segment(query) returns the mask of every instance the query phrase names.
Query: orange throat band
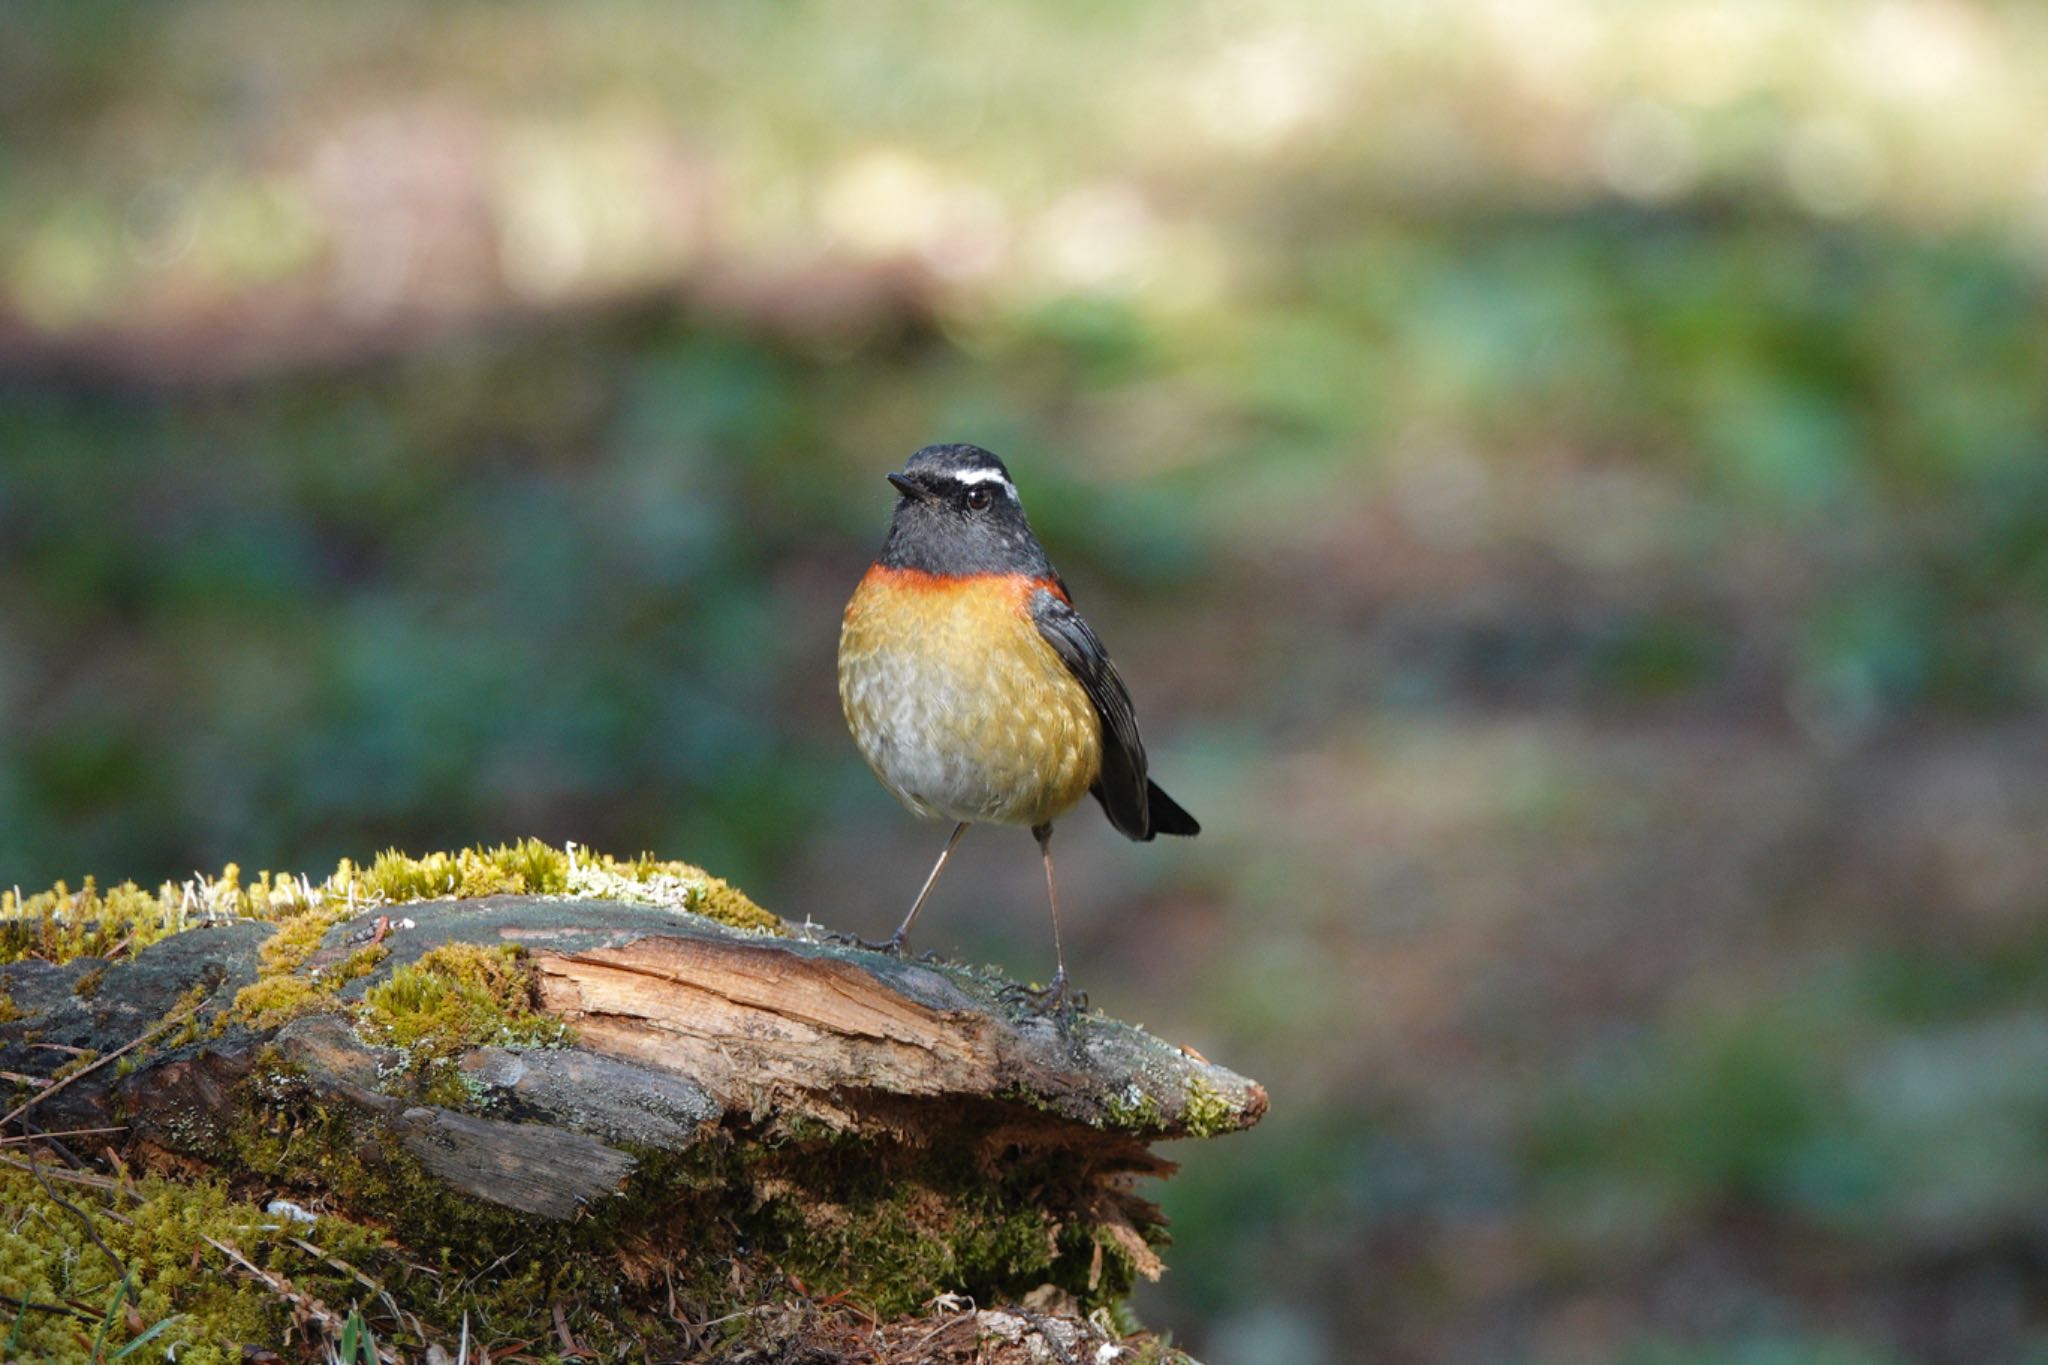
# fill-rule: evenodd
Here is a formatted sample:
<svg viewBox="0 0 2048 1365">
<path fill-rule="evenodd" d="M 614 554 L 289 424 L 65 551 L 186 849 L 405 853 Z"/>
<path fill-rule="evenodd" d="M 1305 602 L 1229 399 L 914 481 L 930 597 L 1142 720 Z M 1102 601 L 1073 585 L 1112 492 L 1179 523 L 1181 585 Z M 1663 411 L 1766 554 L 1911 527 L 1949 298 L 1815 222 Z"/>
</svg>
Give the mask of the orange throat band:
<svg viewBox="0 0 2048 1365">
<path fill-rule="evenodd" d="M 864 577 L 862 586 L 933 592 L 944 592 L 999 582 L 1007 584 L 1019 602 L 1027 601 L 1034 591 L 1041 589 L 1072 605 L 1062 584 L 1055 578 L 1032 578 L 1021 574 L 981 573 L 958 575 L 942 574 L 915 568 L 886 566 L 878 562 L 872 565 Z"/>
</svg>

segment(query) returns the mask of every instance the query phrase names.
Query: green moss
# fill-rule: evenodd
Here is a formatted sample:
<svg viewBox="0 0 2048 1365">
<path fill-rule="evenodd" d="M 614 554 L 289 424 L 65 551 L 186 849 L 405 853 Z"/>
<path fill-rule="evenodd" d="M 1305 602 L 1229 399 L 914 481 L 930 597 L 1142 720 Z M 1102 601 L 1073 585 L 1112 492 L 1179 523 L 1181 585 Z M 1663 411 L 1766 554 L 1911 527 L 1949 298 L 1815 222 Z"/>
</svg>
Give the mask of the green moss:
<svg viewBox="0 0 2048 1365">
<path fill-rule="evenodd" d="M 335 1008 L 335 995 L 322 983 L 286 973 L 261 977 L 238 992 L 230 1007 L 217 1022 L 219 1029 L 237 1021 L 259 1029 L 275 1028 L 302 1015 L 326 1011 Z"/>
<path fill-rule="evenodd" d="M 344 1011 L 336 996 L 340 987 L 371 972 L 389 953 L 382 945 L 365 946 L 336 967 L 322 973 L 301 975 L 296 970 L 319 943 L 324 926 L 314 931 L 302 922 L 316 917 L 309 915 L 297 917 L 263 946 L 264 969 L 257 980 L 240 989 L 228 1008 L 213 1022 L 216 1035 L 235 1022 L 269 1030 L 306 1014 Z"/>
<path fill-rule="evenodd" d="M 242 918 L 276 922 L 280 929 L 263 951 L 265 974 L 295 969 L 311 956 L 333 924 L 378 905 L 502 894 L 573 894 L 659 905 L 701 914 L 730 926 L 770 933 L 783 933 L 781 921 L 725 881 L 694 865 L 643 854 L 630 860 L 527 839 L 515 844 L 412 856 L 389 849 L 364 868 L 345 858 L 325 882 L 265 871 L 245 885 L 239 866 L 230 863 L 219 877 L 166 884 L 151 893 L 128 881 L 103 892 L 91 877 L 74 893 L 65 881 L 32 896 L 0 891 L 0 964 L 32 957 L 60 964 L 81 956 L 120 957 L 207 919 Z"/>
<path fill-rule="evenodd" d="M 89 1000 L 96 996 L 104 980 L 107 968 L 103 965 L 91 969 L 82 974 L 73 985 L 72 992 L 77 998 Z"/>
<path fill-rule="evenodd" d="M 1050 1282 L 1089 1308 L 1108 1306 L 1128 1296 L 1137 1272 L 1130 1256 L 1106 1239 L 1098 1246 L 1091 1211 L 1096 1198 L 1085 1156 L 1066 1148 L 1012 1149 L 994 1166 L 986 1155 L 943 1136 L 931 1147 L 906 1148 L 872 1137 L 843 1132 L 821 1141 L 760 1146 L 742 1141 L 728 1156 L 721 1184 L 753 1192 L 759 1206 L 726 1215 L 779 1270 L 797 1277 L 814 1296 L 839 1294 L 882 1315 L 909 1313 L 943 1290 L 966 1293 L 984 1304 L 1012 1300 Z"/>
<path fill-rule="evenodd" d="M 509 1338 L 543 1339 L 552 1332 L 551 1306 L 563 1303 L 578 1337 L 606 1352 L 631 1341 L 663 1342 L 671 1292 L 721 1314 L 785 1296 L 792 1277 L 815 1299 L 838 1295 L 867 1311 L 906 1314 L 948 1289 L 995 1304 L 1051 1282 L 1089 1308 L 1111 1306 L 1128 1293 L 1136 1273 L 1132 1259 L 1094 1224 L 1101 1189 L 1093 1151 L 1020 1147 L 992 1155 L 978 1146 L 985 1125 L 969 1122 L 924 1144 L 843 1132 L 797 1140 L 784 1129 L 765 1136 L 739 1120 L 683 1151 L 635 1151 L 639 1166 L 621 1194 L 564 1223 L 540 1220 L 458 1195 L 420 1168 L 398 1135 L 358 1109 L 331 1104 L 273 1053 L 260 1059 L 235 1096 L 240 1122 L 211 1138 L 207 1158 L 244 1173 L 257 1188 L 348 1198 L 351 1217 L 383 1229 L 395 1243 L 383 1260 L 421 1267 L 466 1288 L 405 1303 L 429 1323 L 452 1329 L 468 1311 L 474 1331 Z M 383 1004 L 398 1020 L 467 1010 L 436 986 Z M 512 979 L 474 960 L 457 969 L 497 992 Z"/>
<path fill-rule="evenodd" d="M 4 991 L 0 991 L 0 1024 L 12 1022 L 22 1017 L 22 1013 L 13 1000 L 11 995 Z"/>
<path fill-rule="evenodd" d="M 242 989 L 214 1027 L 217 1033 L 236 1022 L 264 1031 L 311 1013 L 346 1014 L 367 1040 L 406 1053 L 405 1071 L 390 1081 L 433 1103 L 471 1108 L 475 1097 L 453 1064 L 462 1053 L 477 1046 L 555 1046 L 571 1038 L 569 1027 L 539 1011 L 524 951 L 514 946 L 490 948 L 455 942 L 434 949 L 368 990 L 360 1001 L 342 1000 L 339 988 L 372 972 L 390 951 L 382 945 L 365 946 L 336 967 L 312 976 L 288 971 L 264 975 Z"/>
<path fill-rule="evenodd" d="M 397 903 L 443 898 L 471 898 L 500 894 L 552 894 L 568 890 L 569 854 L 535 840 L 526 840 L 514 845 L 411 857 L 388 849 L 358 879 L 357 888 L 365 898 Z"/>
<path fill-rule="evenodd" d="M 1131 1353 L 1118 1358 L 1130 1365 L 1194 1365 L 1191 1358 L 1172 1346 L 1170 1338 L 1149 1337 L 1134 1344 L 1130 1349 Z"/>
<path fill-rule="evenodd" d="M 88 877 L 77 893 L 61 880 L 50 890 L 22 898 L 12 891 L 0 892 L 0 964 L 34 957 L 60 963 L 82 956 L 103 956 L 120 947 L 132 951 L 185 928 L 186 921 L 168 895 L 169 887 L 160 893 L 145 892 L 130 881 L 103 892 L 94 879 Z"/>
<path fill-rule="evenodd" d="M 361 1007 L 341 1003 L 340 987 L 369 973 L 387 954 L 382 946 L 365 947 L 338 966 L 313 974 L 305 968 L 335 926 L 368 907 L 442 897 L 476 897 L 499 894 L 574 894 L 682 909 L 753 931 L 781 933 L 781 922 L 730 885 L 693 865 L 642 855 L 632 861 L 528 840 L 517 844 L 412 857 L 389 849 L 364 869 L 344 858 L 332 876 L 319 885 L 265 873 L 245 889 L 233 864 L 206 888 L 205 902 L 278 923 L 278 929 L 261 947 L 259 973 L 211 1023 L 216 1036 L 235 1023 L 268 1030 L 312 1012 L 348 1013 L 370 1038 L 408 1052 L 405 1080 L 424 1100 L 471 1108 L 475 1098 L 452 1062 L 463 1049 L 481 1044 L 542 1045 L 563 1042 L 567 1031 L 536 1011 L 527 972 L 514 955 L 454 944 L 434 952 L 368 993 Z"/>
<path fill-rule="evenodd" d="M 523 951 L 515 946 L 485 947 L 457 942 L 435 948 L 366 993 L 362 1024 L 382 1042 L 410 1050 L 433 1048 L 454 1051 L 485 1044 L 513 1045 L 562 1041 L 562 1024 L 535 1013 L 532 982 Z"/>
<path fill-rule="evenodd" d="M 1132 1259 L 1095 1227 L 1099 1154 L 1059 1147 L 983 1150 L 977 1120 L 911 1145 L 891 1135 L 783 1128 L 760 1132 L 738 1119 L 685 1151 L 634 1153 L 641 1164 L 623 1191 L 572 1221 L 548 1222 L 459 1195 L 428 1174 L 381 1119 L 322 1094 L 275 1051 L 260 1054 L 232 1091 L 228 1122 L 165 1135 L 172 1148 L 212 1162 L 227 1181 L 134 1181 L 139 1199 L 68 1188 L 134 1272 L 149 1285 L 136 1318 L 117 1324 L 112 1349 L 165 1317 L 180 1317 L 159 1341 L 181 1343 L 180 1361 L 236 1360 L 239 1344 L 276 1344 L 286 1325 L 285 1308 L 202 1240 L 211 1235 L 340 1313 L 359 1303 L 385 1342 L 412 1359 L 429 1338 L 448 1345 L 468 1317 L 473 1340 L 548 1340 L 559 1304 L 573 1333 L 605 1358 L 684 1350 L 667 1314 L 677 1299 L 712 1317 L 785 1300 L 794 1278 L 814 1301 L 839 1296 L 862 1311 L 907 1314 L 948 1289 L 997 1304 L 1051 1282 L 1089 1308 L 1114 1307 L 1133 1283 Z M 0 1226 L 0 1292 L 53 1302 L 105 1303 L 114 1271 L 81 1247 L 76 1225 L 0 1165 L 0 1202 L 30 1211 Z M 483 1029 L 519 1009 L 522 973 L 516 959 L 481 951 L 429 963 L 382 996 L 376 1014 L 395 1042 L 411 1026 Z M 31 1322 L 33 1349 L 61 1361 L 84 1360 L 70 1323 Z M 256 1202 L 282 1194 L 326 1211 L 316 1227 L 261 1213 Z M 395 1318 L 352 1272 L 295 1244 L 295 1236 L 376 1279 L 408 1317 Z"/>
<path fill-rule="evenodd" d="M 16 905 L 10 892 L 0 914 L 18 912 L 12 920 L 0 918 L 0 962 L 27 955 L 60 962 L 84 953 L 131 949 L 161 937 L 161 926 L 183 927 L 189 910 L 274 921 L 279 928 L 261 948 L 259 974 L 212 1023 L 216 1033 L 235 1023 L 271 1029 L 303 1014 L 336 1010 L 338 988 L 368 973 L 385 956 L 382 947 L 366 948 L 315 977 L 302 972 L 334 926 L 370 907 L 444 897 L 476 897 L 498 894 L 573 894 L 688 910 L 742 929 L 781 934 L 781 921 L 728 883 L 693 865 L 643 855 L 630 860 L 528 840 L 516 844 L 415 857 L 387 849 L 366 868 L 344 858 L 324 883 L 264 873 L 246 887 L 233 863 L 220 876 L 145 895 L 129 885 L 101 898 L 90 881 L 75 897 L 62 886 Z M 89 994 L 99 979 L 96 971 L 81 979 L 80 991 Z M 107 932 L 118 927 L 126 933 L 110 940 Z M 79 915 L 99 917 L 86 928 Z"/>
<path fill-rule="evenodd" d="M 310 906 L 303 912 L 284 919 L 276 933 L 261 947 L 260 956 L 263 973 L 270 974 L 293 971 L 307 960 L 319 947 L 328 929 L 349 916 L 349 906 L 344 903 Z"/>
<path fill-rule="evenodd" d="M 1161 1126 L 1162 1114 L 1155 1098 L 1133 1084 L 1110 1098 L 1107 1104 L 1108 1126 L 1136 1133 L 1156 1133 Z"/>
<path fill-rule="evenodd" d="M 1198 1076 L 1192 1076 L 1186 1081 L 1183 1119 L 1188 1135 L 1202 1139 L 1233 1130 L 1239 1126 L 1239 1116 L 1219 1092 Z"/>
<path fill-rule="evenodd" d="M 218 1181 L 178 1182 L 143 1176 L 129 1182 L 130 1196 L 73 1184 L 52 1184 L 85 1215 L 129 1276 L 128 1308 L 113 1318 L 101 1347 L 106 1356 L 166 1319 L 171 1323 L 150 1340 L 148 1359 L 173 1348 L 181 1365 L 229 1365 L 242 1359 L 241 1345 L 272 1346 L 283 1339 L 291 1320 L 285 1304 L 250 1277 L 236 1272 L 207 1238 L 234 1247 L 258 1266 L 287 1278 L 299 1292 L 345 1307 L 364 1293 L 349 1274 L 292 1242 L 294 1235 L 351 1264 L 373 1264 L 386 1255 L 372 1230 L 329 1218 L 314 1226 L 290 1224 L 232 1196 Z M 31 1173 L 14 1164 L 0 1164 L 0 1204 L 12 1212 L 0 1229 L 0 1295 L 46 1303 L 107 1304 L 121 1274 L 85 1233 L 77 1218 L 54 1203 Z M 99 1320 L 30 1312 L 16 1324 L 9 1306 L 0 1302 L 0 1340 L 16 1331 L 14 1359 L 87 1362 Z"/>
<path fill-rule="evenodd" d="M 781 921 L 722 879 L 693 864 L 643 854 L 627 860 L 570 845 L 559 850 L 533 839 L 513 845 L 413 857 L 388 850 L 369 867 L 343 879 L 359 899 L 396 904 L 436 898 L 470 898 L 500 894 L 570 894 L 689 910 L 734 927 L 781 933 Z"/>
<path fill-rule="evenodd" d="M 224 1135 L 210 1157 L 252 1175 L 264 1189 L 304 1190 L 308 1199 L 345 1191 L 351 1214 L 365 1232 L 388 1243 L 369 1260 L 388 1278 L 414 1283 L 417 1293 L 397 1295 L 406 1308 L 451 1341 L 467 1315 L 473 1338 L 543 1340 L 553 1335 L 552 1307 L 563 1305 L 579 1338 L 608 1352 L 635 1336 L 664 1340 L 660 1312 L 668 1288 L 635 1295 L 628 1228 L 681 1220 L 685 1208 L 695 1211 L 686 1251 L 669 1259 L 695 1278 L 684 1284 L 700 1303 L 728 1302 L 735 1284 L 714 1278 L 730 1269 L 714 1257 L 731 1252 L 730 1240 L 690 1181 L 642 1176 L 624 1199 L 610 1201 L 579 1221 L 551 1222 L 458 1195 L 419 1166 L 396 1133 L 359 1110 L 327 1103 L 273 1056 L 245 1081 L 237 1097 L 244 1119 Z M 399 1323 L 379 1324 L 378 1334 L 400 1350 L 420 1343 Z"/>
<path fill-rule="evenodd" d="M 371 944 L 359 949 L 337 966 L 321 974 L 321 979 L 332 984 L 336 988 L 368 975 L 389 955 L 389 948 L 380 944 Z"/>
<path fill-rule="evenodd" d="M 743 893 L 722 879 L 707 876 L 697 898 L 691 908 L 696 912 L 733 927 L 756 929 L 780 935 L 786 932 L 779 917 L 759 906 Z"/>
<path fill-rule="evenodd" d="M 472 1097 L 454 1063 L 462 1053 L 477 1046 L 558 1046 L 570 1040 L 568 1026 L 538 1011 L 532 978 L 523 950 L 511 945 L 492 948 L 451 942 L 431 951 L 368 991 L 356 1016 L 358 1029 L 368 1040 L 405 1051 L 413 1078 L 434 1102 L 465 1107 Z"/>
</svg>

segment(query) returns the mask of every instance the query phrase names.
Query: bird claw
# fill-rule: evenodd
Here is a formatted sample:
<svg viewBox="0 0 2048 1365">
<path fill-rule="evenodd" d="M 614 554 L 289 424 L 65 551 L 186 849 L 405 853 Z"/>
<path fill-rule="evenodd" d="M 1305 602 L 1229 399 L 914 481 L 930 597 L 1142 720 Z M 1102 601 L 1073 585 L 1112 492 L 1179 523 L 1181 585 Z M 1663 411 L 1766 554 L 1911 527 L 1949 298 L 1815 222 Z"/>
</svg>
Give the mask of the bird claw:
<svg viewBox="0 0 2048 1365">
<path fill-rule="evenodd" d="M 905 956 L 907 946 L 901 936 L 893 936 L 888 940 L 872 941 L 852 933 L 843 931 L 828 931 L 826 936 L 830 941 L 846 944 L 867 951 L 897 957 Z"/>
<path fill-rule="evenodd" d="M 1053 1014 L 1062 1029 L 1069 1025 L 1079 1013 L 1086 1011 L 1088 1004 L 1086 993 L 1072 989 L 1064 973 L 1056 974 L 1050 987 L 1036 989 L 1017 983 L 1010 983 L 1003 988 L 1002 994 L 1009 999 L 1027 1002 L 1041 1011 Z"/>
</svg>

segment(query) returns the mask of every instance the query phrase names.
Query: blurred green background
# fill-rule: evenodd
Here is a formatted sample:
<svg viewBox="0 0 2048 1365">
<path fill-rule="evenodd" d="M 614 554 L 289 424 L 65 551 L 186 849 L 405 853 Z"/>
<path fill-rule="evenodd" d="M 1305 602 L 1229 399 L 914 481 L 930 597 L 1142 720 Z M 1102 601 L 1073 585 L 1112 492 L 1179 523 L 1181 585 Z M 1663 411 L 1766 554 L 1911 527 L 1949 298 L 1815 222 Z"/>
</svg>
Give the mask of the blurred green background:
<svg viewBox="0 0 2048 1365">
<path fill-rule="evenodd" d="M 1492 0 L 1163 4 L 355 4 L 13 2 L 0 63 L 0 881 L 176 877 L 223 864 L 323 872 L 340 855 L 537 835 L 700 860 L 786 915 L 876 933 L 893 922 L 944 836 L 897 810 L 843 736 L 831 669 L 840 607 L 886 525 L 885 472 L 928 440 L 979 441 L 1010 460 L 1044 540 L 1132 683 L 1162 781 L 1205 821 L 1201 840 L 1129 846 L 1086 810 L 1061 828 L 1070 950 L 1093 1001 L 1266 1081 L 1274 1112 L 1255 1133 L 1195 1148 L 1164 1193 L 1180 1242 L 1140 1311 L 1221 1365 L 1388 1361 L 1775 1365 L 2048 1362 L 2048 11 L 1959 0 Z M 925 943 L 1043 977 L 1051 952 L 1029 839 L 980 831 L 925 919 Z"/>
</svg>

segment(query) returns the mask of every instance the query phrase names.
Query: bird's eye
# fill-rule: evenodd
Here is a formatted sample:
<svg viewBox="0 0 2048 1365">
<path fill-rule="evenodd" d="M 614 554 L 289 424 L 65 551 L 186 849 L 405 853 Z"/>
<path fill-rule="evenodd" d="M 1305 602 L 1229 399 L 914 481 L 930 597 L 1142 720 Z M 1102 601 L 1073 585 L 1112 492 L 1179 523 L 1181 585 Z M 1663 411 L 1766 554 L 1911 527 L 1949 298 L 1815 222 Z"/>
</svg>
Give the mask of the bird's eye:
<svg viewBox="0 0 2048 1365">
<path fill-rule="evenodd" d="M 966 496 L 966 504 L 970 510 L 978 512 L 987 510 L 992 503 L 992 495 L 988 489 L 980 487 L 975 487 L 968 490 Z"/>
</svg>

